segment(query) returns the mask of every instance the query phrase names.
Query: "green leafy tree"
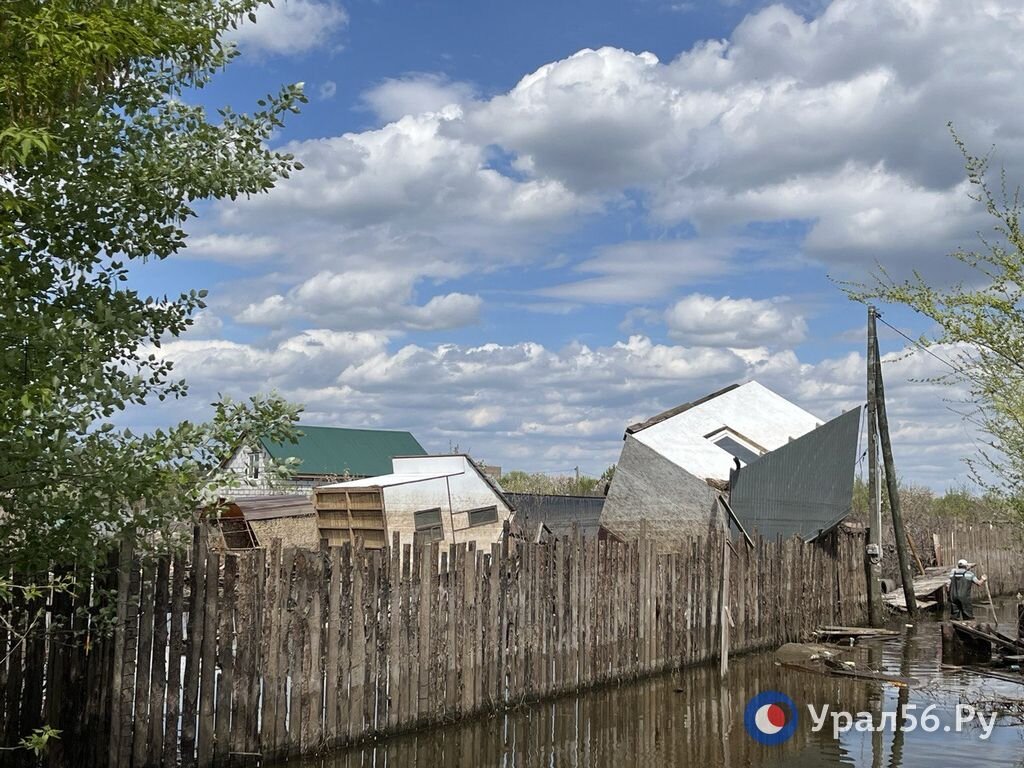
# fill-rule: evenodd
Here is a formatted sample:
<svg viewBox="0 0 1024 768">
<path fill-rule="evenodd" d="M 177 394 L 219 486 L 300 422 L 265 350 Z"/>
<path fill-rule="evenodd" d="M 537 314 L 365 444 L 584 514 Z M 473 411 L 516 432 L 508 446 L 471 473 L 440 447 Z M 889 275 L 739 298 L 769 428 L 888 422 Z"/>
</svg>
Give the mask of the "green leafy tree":
<svg viewBox="0 0 1024 768">
<path fill-rule="evenodd" d="M 1009 190 L 1004 173 L 996 190 L 987 182 L 988 158 L 970 155 L 959 137 L 953 136 L 966 160 L 967 175 L 976 192 L 971 197 L 981 203 L 993 220 L 993 234 L 982 239 L 982 250 L 958 250 L 951 256 L 974 272 L 970 280 L 939 288 L 916 271 L 910 280 L 894 280 L 883 268 L 871 285 L 844 284 L 850 296 L 862 302 L 880 301 L 909 307 L 934 322 L 934 332 L 919 339 L 924 346 L 946 345 L 943 350 L 951 370 L 935 380 L 965 386 L 969 394 L 963 413 L 986 436 L 977 456 L 965 458 L 977 482 L 1024 514 L 1024 299 L 1024 233 L 1021 226 L 1022 207 L 1019 190 Z"/>
<path fill-rule="evenodd" d="M 110 541 L 129 526 L 159 529 L 210 495 L 210 483 L 233 441 L 260 433 L 288 437 L 298 412 L 278 397 L 218 403 L 213 420 L 140 436 L 114 425 L 114 418 L 126 408 L 185 395 L 187 389 L 159 348 L 163 340 L 183 334 L 204 304 L 205 292 L 195 290 L 176 296 L 145 296 L 129 286 L 129 268 L 143 260 L 170 258 L 186 245 L 185 227 L 198 201 L 262 193 L 301 166 L 289 155 L 267 149 L 266 142 L 305 99 L 298 84 L 264 97 L 248 115 L 225 108 L 212 115 L 195 102 L 196 93 L 238 54 L 225 35 L 267 0 L 14 0 L 0 4 L 0 470 L 0 568 L 38 569 L 55 560 L 85 562 L 103 552 L 94 542 Z"/>
</svg>

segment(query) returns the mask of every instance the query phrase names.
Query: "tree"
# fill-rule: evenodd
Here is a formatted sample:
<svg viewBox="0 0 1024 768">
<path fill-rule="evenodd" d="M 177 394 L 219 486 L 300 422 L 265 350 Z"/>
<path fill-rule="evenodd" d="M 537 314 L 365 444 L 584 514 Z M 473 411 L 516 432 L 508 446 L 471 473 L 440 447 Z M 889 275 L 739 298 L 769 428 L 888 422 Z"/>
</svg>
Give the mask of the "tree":
<svg viewBox="0 0 1024 768">
<path fill-rule="evenodd" d="M 971 155 L 955 132 L 954 139 L 966 159 L 967 177 L 976 190 L 973 196 L 994 220 L 992 236 L 982 238 L 982 251 L 956 250 L 951 256 L 974 271 L 973 279 L 946 287 L 935 287 L 916 271 L 911 279 L 895 280 L 882 268 L 870 285 L 844 284 L 849 296 L 864 303 L 877 300 L 909 307 L 935 323 L 934 333 L 920 337 L 920 344 L 929 347 L 941 344 L 951 370 L 936 379 L 945 383 L 965 385 L 969 393 L 963 414 L 986 436 L 977 456 L 966 458 L 975 480 L 990 492 L 997 494 L 1024 515 L 1024 352 L 1024 233 L 1021 226 L 1022 207 L 1019 190 L 1009 192 L 1004 172 L 998 191 L 992 189 L 987 181 L 988 159 Z"/>
<path fill-rule="evenodd" d="M 219 403 L 210 424 L 186 424 L 145 436 L 114 426 L 114 417 L 128 407 L 186 395 L 186 383 L 172 378 L 173 364 L 160 353 L 161 340 L 183 334 L 204 304 L 205 291 L 193 290 L 175 297 L 147 297 L 130 287 L 129 267 L 147 259 L 168 259 L 186 246 L 185 226 L 199 200 L 262 193 L 301 166 L 289 155 L 268 150 L 266 140 L 305 99 L 300 85 L 290 85 L 259 101 L 255 112 L 245 115 L 224 107 L 213 119 L 193 98 L 237 53 L 225 34 L 267 0 L 13 0 L 0 6 L 0 314 L 0 567 L 39 568 L 54 560 L 84 562 L 103 552 L 93 542 L 136 524 L 156 529 L 190 511 L 203 496 L 229 441 L 248 434 L 292 435 L 297 410 L 276 397 Z"/>
</svg>

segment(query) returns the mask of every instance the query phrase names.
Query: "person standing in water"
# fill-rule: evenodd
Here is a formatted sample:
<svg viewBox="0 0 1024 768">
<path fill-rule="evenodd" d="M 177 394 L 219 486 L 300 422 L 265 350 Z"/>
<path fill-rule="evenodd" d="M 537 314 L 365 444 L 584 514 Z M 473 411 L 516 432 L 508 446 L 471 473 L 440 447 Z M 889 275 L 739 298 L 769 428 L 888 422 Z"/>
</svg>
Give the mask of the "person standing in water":
<svg viewBox="0 0 1024 768">
<path fill-rule="evenodd" d="M 960 559 L 957 564 L 957 568 L 951 572 L 949 588 L 952 619 L 965 619 L 970 620 L 974 619 L 971 596 L 973 584 L 983 585 L 987 580 L 987 576 L 983 575 L 979 578 L 971 569 L 971 565 L 966 559 Z"/>
</svg>

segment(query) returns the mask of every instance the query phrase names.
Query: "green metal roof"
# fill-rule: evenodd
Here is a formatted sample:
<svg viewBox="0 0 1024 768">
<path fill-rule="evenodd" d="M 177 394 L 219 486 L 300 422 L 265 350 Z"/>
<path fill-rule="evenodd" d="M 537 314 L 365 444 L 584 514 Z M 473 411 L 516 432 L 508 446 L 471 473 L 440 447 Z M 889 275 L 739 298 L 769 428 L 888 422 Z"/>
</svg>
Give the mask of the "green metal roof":
<svg viewBox="0 0 1024 768">
<path fill-rule="evenodd" d="M 426 455 L 426 452 L 410 432 L 355 429 L 299 425 L 298 429 L 303 433 L 296 443 L 277 443 L 261 438 L 262 444 L 272 458 L 280 460 L 295 457 L 301 461 L 295 472 L 301 475 L 311 474 L 318 475 L 330 474 L 342 476 L 346 471 L 353 477 L 369 477 L 392 473 L 391 457 L 398 456 Z"/>
</svg>

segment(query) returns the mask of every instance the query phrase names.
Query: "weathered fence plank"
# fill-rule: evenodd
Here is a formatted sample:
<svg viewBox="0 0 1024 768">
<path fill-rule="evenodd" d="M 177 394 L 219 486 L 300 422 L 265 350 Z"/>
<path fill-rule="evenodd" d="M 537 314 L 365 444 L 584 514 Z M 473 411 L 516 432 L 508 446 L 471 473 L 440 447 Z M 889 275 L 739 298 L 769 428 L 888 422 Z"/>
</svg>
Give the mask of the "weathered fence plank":
<svg viewBox="0 0 1024 768">
<path fill-rule="evenodd" d="M 237 592 L 238 556 L 228 552 L 223 558 L 222 593 L 217 603 L 216 642 L 215 666 L 220 670 L 215 682 L 214 705 L 211 715 L 214 721 L 213 730 L 214 737 L 213 756 L 216 762 L 225 762 L 229 752 L 232 691 L 234 678 L 234 616 L 237 606 Z M 204 653 L 204 665 L 207 660 Z"/>
<path fill-rule="evenodd" d="M 168 664 L 168 677 L 166 689 L 166 712 L 160 764 L 166 768 L 177 765 L 179 728 L 178 722 L 182 689 L 183 622 L 184 614 L 185 570 L 184 557 L 175 554 L 171 566 L 171 603 L 169 617 Z"/>
<path fill-rule="evenodd" d="M 136 678 L 134 682 L 135 695 L 132 716 L 132 766 L 142 766 L 147 758 L 150 726 L 149 704 L 151 681 L 151 668 L 154 639 L 154 604 L 156 567 L 152 561 L 147 560 L 142 569 L 141 575 L 140 610 L 136 667 Z"/>
<path fill-rule="evenodd" d="M 150 724 L 147 749 L 144 756 L 142 765 L 149 767 L 159 765 L 162 757 L 163 745 L 165 701 L 167 685 L 167 662 L 169 627 L 168 616 L 170 608 L 170 558 L 162 555 L 157 562 L 154 587 L 154 596 L 151 686 L 149 691 L 148 714 Z"/>
<path fill-rule="evenodd" d="M 200 684 L 198 710 L 197 756 L 198 765 L 202 768 L 211 764 L 214 752 L 214 743 L 216 666 L 220 564 L 220 553 L 211 551 L 206 557 L 205 592 L 205 605 L 200 654 Z"/>
</svg>

